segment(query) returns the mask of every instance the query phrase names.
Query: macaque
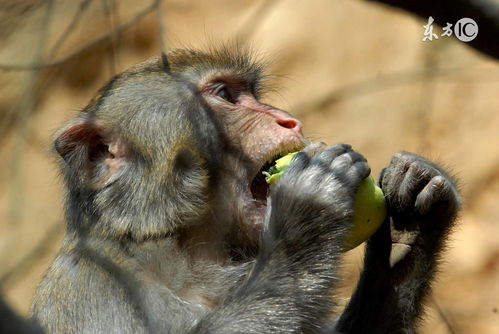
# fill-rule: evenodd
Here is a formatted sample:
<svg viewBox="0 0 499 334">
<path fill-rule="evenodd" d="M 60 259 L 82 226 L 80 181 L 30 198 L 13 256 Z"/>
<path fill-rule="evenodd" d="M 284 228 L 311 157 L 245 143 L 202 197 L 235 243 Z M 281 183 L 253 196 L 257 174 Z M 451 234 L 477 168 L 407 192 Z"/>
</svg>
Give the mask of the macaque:
<svg viewBox="0 0 499 334">
<path fill-rule="evenodd" d="M 352 220 L 355 192 L 361 181 L 371 173 L 365 158 L 346 144 L 327 145 L 309 142 L 302 132 L 302 123 L 288 113 L 259 100 L 266 89 L 263 68 L 250 54 L 236 48 L 222 47 L 206 51 L 177 50 L 150 59 L 113 78 L 74 119 L 56 133 L 53 148 L 58 155 L 65 183 L 67 232 L 59 252 L 38 288 L 32 307 L 32 316 L 47 333 L 342 333 L 408 333 L 416 330 L 441 249 L 458 212 L 459 196 L 454 180 L 441 168 L 419 156 L 404 152 L 395 154 L 378 181 L 386 196 L 389 217 L 368 242 L 363 272 L 356 291 L 344 312 L 333 321 L 334 291 L 341 281 L 338 271 L 343 243 Z M 262 174 L 278 157 L 299 150 L 280 180 L 270 187 Z"/>
</svg>

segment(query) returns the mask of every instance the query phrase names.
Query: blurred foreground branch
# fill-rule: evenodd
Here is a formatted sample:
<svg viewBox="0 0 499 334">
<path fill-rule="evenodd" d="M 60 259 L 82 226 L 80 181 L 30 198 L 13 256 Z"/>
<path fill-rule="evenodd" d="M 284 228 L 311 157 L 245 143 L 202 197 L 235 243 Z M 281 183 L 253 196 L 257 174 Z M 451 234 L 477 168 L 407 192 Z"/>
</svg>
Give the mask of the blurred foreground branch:
<svg viewBox="0 0 499 334">
<path fill-rule="evenodd" d="M 0 333 L 11 334 L 9 333 L 26 334 L 42 334 L 43 332 L 40 327 L 36 324 L 17 315 L 5 302 L 0 295 Z"/>
</svg>

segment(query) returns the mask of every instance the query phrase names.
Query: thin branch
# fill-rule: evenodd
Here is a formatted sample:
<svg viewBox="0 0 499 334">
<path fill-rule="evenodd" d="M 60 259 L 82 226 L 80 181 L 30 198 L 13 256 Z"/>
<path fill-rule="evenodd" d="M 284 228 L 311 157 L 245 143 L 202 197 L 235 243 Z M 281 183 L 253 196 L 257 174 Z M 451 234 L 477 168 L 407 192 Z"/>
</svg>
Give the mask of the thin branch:
<svg viewBox="0 0 499 334">
<path fill-rule="evenodd" d="M 346 99 L 364 95 L 369 93 L 376 92 L 426 79 L 427 75 L 427 71 L 403 71 L 394 73 L 390 73 L 379 76 L 379 75 L 352 83 L 339 88 L 335 88 L 324 94 L 318 97 L 299 104 L 293 108 L 295 116 L 301 116 L 311 111 L 325 108 L 330 105 Z M 466 69 L 464 68 L 445 69 L 433 73 L 434 77 L 451 75 Z"/>
<path fill-rule="evenodd" d="M 260 7 L 257 11 L 250 16 L 239 30 L 236 35 L 236 41 L 240 43 L 246 43 L 254 32 L 259 24 L 260 25 L 270 12 L 272 8 L 280 2 L 280 0 L 266 0 Z"/>
<path fill-rule="evenodd" d="M 432 124 L 430 121 L 430 115 L 433 113 L 435 104 L 435 89 L 436 83 L 434 74 L 439 72 L 439 66 L 437 56 L 439 50 L 435 48 L 427 48 L 423 50 L 424 54 L 423 55 L 424 62 L 423 69 L 426 77 L 422 80 L 419 100 L 419 104 L 414 122 L 416 129 L 416 133 L 419 138 L 418 143 L 418 151 L 422 152 L 427 151 L 431 151 L 432 142 L 429 138 L 428 134 L 431 130 Z M 438 48 L 445 44 L 443 43 L 436 47 Z"/>
<path fill-rule="evenodd" d="M 9 207 L 9 217 L 12 223 L 16 223 L 22 220 L 22 216 L 24 212 L 24 201 L 22 181 L 25 179 L 21 176 L 24 147 L 27 136 L 30 122 L 29 115 L 34 111 L 35 89 L 35 83 L 39 74 L 39 69 L 31 72 L 26 76 L 21 95 L 21 101 L 16 105 L 19 107 L 16 112 L 11 112 L 12 117 L 15 117 L 16 130 L 14 140 L 14 147 L 10 164 L 10 184 L 11 190 L 9 198 L 10 202 Z M 54 0 L 50 0 L 46 2 L 46 11 L 44 16 L 40 23 L 40 30 L 32 60 L 34 64 L 41 62 L 43 58 L 44 48 L 48 39 L 48 35 L 49 27 L 54 10 Z"/>
<path fill-rule="evenodd" d="M 457 332 L 454 327 L 455 327 L 452 323 L 449 318 L 444 311 L 437 302 L 434 296 L 430 296 L 430 299 L 437 311 L 439 315 L 439 316 L 443 321 L 446 326 L 448 333 L 453 334 L 457 334 Z"/>
<path fill-rule="evenodd" d="M 0 285 L 7 285 L 11 281 L 17 280 L 25 275 L 38 261 L 51 252 L 51 247 L 48 245 L 52 245 L 55 239 L 59 236 L 63 229 L 63 222 L 54 223 L 44 236 L 31 251 L 27 254 L 15 264 L 11 266 L 13 268 L 3 273 L 0 277 Z"/>
<path fill-rule="evenodd" d="M 466 193 L 466 197 L 465 202 L 467 208 L 473 210 L 477 204 L 480 204 L 481 198 L 480 194 L 486 190 L 491 188 L 499 178 L 499 158 L 496 158 L 488 163 L 488 169 L 479 174 L 481 176 L 468 185 L 468 189 Z M 491 154 L 491 157 L 497 157 L 497 154 Z"/>
<path fill-rule="evenodd" d="M 79 8 L 73 17 L 70 23 L 66 28 L 65 30 L 60 36 L 52 48 L 51 52 L 49 54 L 48 59 L 50 59 L 54 56 L 65 41 L 70 35 L 79 22 L 80 18 L 91 2 L 93 0 L 83 0 L 80 4 Z"/>
<path fill-rule="evenodd" d="M 156 10 L 157 22 L 159 38 L 160 50 L 162 53 L 166 53 L 165 36 L 165 31 L 163 15 L 162 10 L 162 0 L 159 0 L 157 6 Z"/>
<path fill-rule="evenodd" d="M 110 40 L 111 48 L 111 53 L 109 65 L 110 67 L 111 75 L 115 75 L 117 73 L 118 55 L 118 49 L 119 37 L 120 39 L 119 33 L 116 33 L 111 36 Z M 117 5 L 115 0 L 102 0 L 103 9 L 105 17 L 107 17 L 109 26 L 111 30 L 116 26 L 116 14 L 117 8 L 116 10 Z"/>
<path fill-rule="evenodd" d="M 88 43 L 83 45 L 75 50 L 56 60 L 49 62 L 30 65 L 16 65 L 0 64 L 0 70 L 7 71 L 29 71 L 38 70 L 62 64 L 68 61 L 82 52 L 110 38 L 114 35 L 121 33 L 132 26 L 146 15 L 155 10 L 160 0 L 154 0 L 151 4 L 128 20 L 110 31 L 102 34 Z"/>
</svg>

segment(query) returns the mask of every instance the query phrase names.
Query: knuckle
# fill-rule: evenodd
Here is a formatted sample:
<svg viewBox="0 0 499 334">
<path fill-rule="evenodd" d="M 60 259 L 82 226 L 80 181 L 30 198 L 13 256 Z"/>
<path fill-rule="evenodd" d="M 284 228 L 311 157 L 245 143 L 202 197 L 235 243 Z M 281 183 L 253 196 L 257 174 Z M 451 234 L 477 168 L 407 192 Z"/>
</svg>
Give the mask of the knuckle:
<svg viewBox="0 0 499 334">
<path fill-rule="evenodd" d="M 352 150 L 352 149 L 351 145 L 342 143 L 337 144 L 332 146 L 335 147 L 340 148 L 346 151 L 348 151 Z"/>
<path fill-rule="evenodd" d="M 317 155 L 314 160 L 317 162 L 326 162 L 331 159 L 335 157 L 333 155 L 332 157 L 332 152 L 326 150 L 324 151 L 323 151 L 318 154 Z"/>
<path fill-rule="evenodd" d="M 390 164 L 396 164 L 399 160 L 403 158 L 403 156 L 404 152 L 398 152 L 394 154 L 391 159 Z"/>
<path fill-rule="evenodd" d="M 441 189 L 447 186 L 448 186 L 446 178 L 442 175 L 435 175 L 431 180 L 432 185 L 436 188 Z"/>
<path fill-rule="evenodd" d="M 347 144 L 337 144 L 330 146 L 325 150 L 332 152 L 333 152 L 337 155 L 339 155 L 343 153 L 348 152 L 352 150 L 351 146 Z"/>
<path fill-rule="evenodd" d="M 421 166 L 419 162 L 415 161 L 413 162 L 409 162 L 404 165 L 404 171 L 408 174 L 414 178 L 420 178 L 425 174 L 425 170 L 424 166 Z"/>
<path fill-rule="evenodd" d="M 418 160 L 416 155 L 403 151 L 399 152 L 398 152 L 393 156 L 392 161 L 393 164 L 399 164 L 408 165 Z"/>
<path fill-rule="evenodd" d="M 311 156 L 315 155 L 326 149 L 326 144 L 322 142 L 315 142 L 305 147 L 302 151 L 304 153 Z"/>
<path fill-rule="evenodd" d="M 342 155 L 337 157 L 332 161 L 331 168 L 332 170 L 336 172 L 343 170 L 346 170 L 347 168 L 351 163 L 351 161 L 348 156 L 344 155 Z"/>
<path fill-rule="evenodd" d="M 367 160 L 362 154 L 355 151 L 352 151 L 351 154 L 352 160 L 357 161 L 355 162 L 360 161 L 367 162 Z"/>
<path fill-rule="evenodd" d="M 417 177 L 422 177 L 427 175 L 431 175 L 433 171 L 431 167 L 427 164 L 422 161 L 417 160 L 409 161 L 407 163 L 408 168 L 408 172 L 412 174 Z"/>
</svg>

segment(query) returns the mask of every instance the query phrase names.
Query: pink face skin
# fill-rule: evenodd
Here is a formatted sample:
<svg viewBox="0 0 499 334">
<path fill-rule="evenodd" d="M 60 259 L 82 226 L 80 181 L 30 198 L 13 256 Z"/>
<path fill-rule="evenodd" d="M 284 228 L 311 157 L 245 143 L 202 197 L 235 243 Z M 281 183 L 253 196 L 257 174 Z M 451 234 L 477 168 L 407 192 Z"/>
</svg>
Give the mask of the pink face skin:
<svg viewBox="0 0 499 334">
<path fill-rule="evenodd" d="M 251 243 L 258 239 L 264 219 L 266 208 L 266 199 L 269 188 L 261 175 L 262 167 L 276 158 L 285 154 L 302 149 L 307 142 L 302 132 L 302 123 L 287 112 L 266 104 L 261 103 L 252 93 L 247 84 L 239 78 L 232 75 L 214 74 L 205 78 L 200 86 L 201 93 L 205 100 L 215 112 L 230 143 L 225 151 L 222 173 L 226 176 L 221 178 L 217 199 L 217 204 L 225 208 L 223 216 L 215 217 L 217 221 L 222 221 L 225 226 L 233 225 L 234 219 L 240 228 L 243 239 L 249 239 Z"/>
</svg>

